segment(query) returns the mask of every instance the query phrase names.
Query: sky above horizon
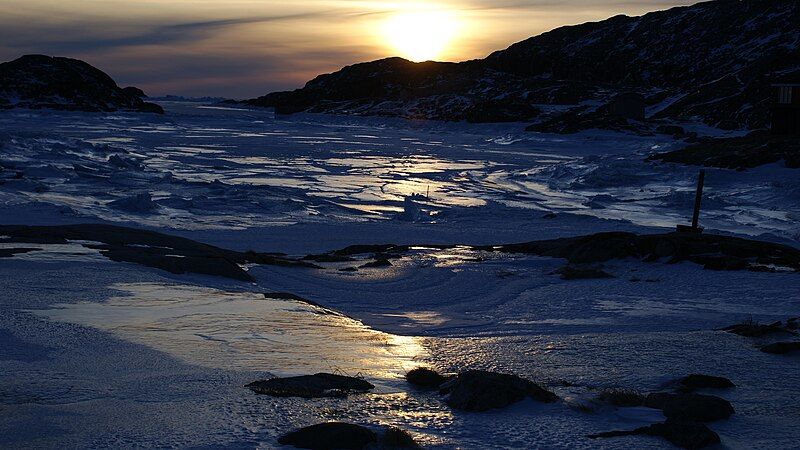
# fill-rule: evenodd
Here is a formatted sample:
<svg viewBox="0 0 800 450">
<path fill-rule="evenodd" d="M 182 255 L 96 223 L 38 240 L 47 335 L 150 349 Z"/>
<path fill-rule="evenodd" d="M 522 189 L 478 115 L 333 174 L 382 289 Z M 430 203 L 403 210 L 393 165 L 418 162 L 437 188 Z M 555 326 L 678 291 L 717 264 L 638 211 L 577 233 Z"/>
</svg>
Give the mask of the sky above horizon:
<svg viewBox="0 0 800 450">
<path fill-rule="evenodd" d="M 0 61 L 9 61 L 24 54 L 37 53 L 82 59 L 110 74 L 121 86 L 134 85 L 153 95 L 217 96 L 246 99 L 277 90 L 298 88 L 318 74 L 331 72 L 349 64 L 397 55 L 413 60 L 460 61 L 484 57 L 511 44 L 560 26 L 600 20 L 619 14 L 635 15 L 695 2 L 678 0 L 453 0 L 424 1 L 313 0 L 1 0 L 0 5 Z"/>
</svg>

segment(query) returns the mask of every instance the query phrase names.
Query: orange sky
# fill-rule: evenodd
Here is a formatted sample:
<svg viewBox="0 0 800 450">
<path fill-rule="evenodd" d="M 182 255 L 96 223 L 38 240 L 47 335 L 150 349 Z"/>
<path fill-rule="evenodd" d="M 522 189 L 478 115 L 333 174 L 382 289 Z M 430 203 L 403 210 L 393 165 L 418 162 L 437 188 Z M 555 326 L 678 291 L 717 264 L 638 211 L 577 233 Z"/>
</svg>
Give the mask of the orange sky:
<svg viewBox="0 0 800 450">
<path fill-rule="evenodd" d="M 122 85 L 137 85 L 150 94 L 211 95 L 241 98 L 261 95 L 273 90 L 299 87 L 315 75 L 336 70 L 346 64 L 397 55 L 412 59 L 463 60 L 483 57 L 510 44 L 562 25 L 602 19 L 621 13 L 633 15 L 693 2 L 677 0 L 440 0 L 435 2 L 417 1 L 329 0 L 214 0 L 3 0 L 0 4 L 0 60 L 9 60 L 30 52 L 81 58 L 109 73 Z"/>
</svg>

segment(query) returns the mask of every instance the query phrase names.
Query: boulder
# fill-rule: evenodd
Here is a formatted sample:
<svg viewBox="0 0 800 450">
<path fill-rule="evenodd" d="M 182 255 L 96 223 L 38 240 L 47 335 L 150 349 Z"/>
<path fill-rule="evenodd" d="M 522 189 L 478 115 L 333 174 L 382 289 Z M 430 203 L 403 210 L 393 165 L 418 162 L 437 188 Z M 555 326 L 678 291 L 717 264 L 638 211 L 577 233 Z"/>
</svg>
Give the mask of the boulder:
<svg viewBox="0 0 800 450">
<path fill-rule="evenodd" d="M 666 417 L 681 420 L 701 422 L 710 422 L 728 418 L 735 412 L 732 406 L 728 401 L 716 396 L 690 393 L 651 393 L 645 399 L 644 406 L 661 410 Z"/>
<path fill-rule="evenodd" d="M 710 388 L 717 389 L 722 389 L 736 387 L 728 378 L 707 375 L 699 374 L 692 374 L 678 380 L 678 384 L 683 387 L 689 390 Z"/>
<path fill-rule="evenodd" d="M 607 438 L 623 436 L 640 435 L 646 435 L 662 437 L 678 447 L 688 449 L 699 449 L 721 443 L 720 439 L 716 432 L 710 430 L 704 423 L 672 419 L 668 419 L 663 423 L 659 423 L 643 427 L 628 431 L 615 431 L 600 433 L 587 436 L 590 438 Z"/>
<path fill-rule="evenodd" d="M 553 393 L 546 390 L 533 382 L 514 375 L 503 374 L 479 370 L 470 370 L 461 373 L 453 379 L 442 385 L 442 392 L 447 394 L 446 403 L 453 408 L 468 411 L 485 411 L 496 408 L 502 408 L 522 400 L 526 397 L 530 397 L 538 401 L 548 403 L 556 401 L 558 397 Z"/>
<path fill-rule="evenodd" d="M 422 388 L 433 389 L 437 388 L 450 379 L 429 368 L 420 367 L 409 371 L 406 375 L 406 380 L 411 384 Z"/>
<path fill-rule="evenodd" d="M 391 267 L 392 263 L 387 259 L 383 258 L 380 258 L 365 264 L 364 264 L 358 267 L 361 268 L 378 268 Z"/>
<path fill-rule="evenodd" d="M 360 450 L 377 441 L 376 433 L 365 427 L 353 424 L 337 422 L 328 422 L 302 428 L 279 437 L 278 443 L 282 445 L 288 445 L 303 449 L 322 450 L 335 449 Z"/>
<path fill-rule="evenodd" d="M 420 447 L 409 433 L 396 427 L 388 427 L 379 438 L 379 442 L 380 448 L 384 450 L 403 449 L 420 449 Z"/>
<path fill-rule="evenodd" d="M 597 400 L 619 407 L 634 407 L 643 405 L 645 397 L 637 392 L 631 390 L 619 389 L 603 389 L 597 396 Z"/>
<path fill-rule="evenodd" d="M 774 334 L 786 334 L 789 332 L 782 326 L 781 322 L 777 322 L 770 324 L 762 324 L 752 321 L 747 321 L 742 323 L 729 326 L 721 329 L 723 331 L 729 332 L 740 336 L 749 337 L 761 337 Z"/>
<path fill-rule="evenodd" d="M 599 266 L 585 265 L 577 265 L 571 264 L 560 268 L 555 271 L 556 274 L 560 274 L 562 279 L 567 280 L 590 279 L 599 279 L 614 278 L 613 276 L 605 271 Z"/>
<path fill-rule="evenodd" d="M 277 397 L 295 397 L 308 398 L 341 397 L 354 393 L 362 393 L 373 389 L 374 385 L 360 378 L 327 373 L 316 373 L 318 374 L 255 381 L 245 386 L 255 393 Z"/>
<path fill-rule="evenodd" d="M 760 350 L 765 353 L 774 354 L 786 354 L 800 352 L 800 342 L 775 342 L 777 343 L 770 344 L 763 346 Z"/>
</svg>

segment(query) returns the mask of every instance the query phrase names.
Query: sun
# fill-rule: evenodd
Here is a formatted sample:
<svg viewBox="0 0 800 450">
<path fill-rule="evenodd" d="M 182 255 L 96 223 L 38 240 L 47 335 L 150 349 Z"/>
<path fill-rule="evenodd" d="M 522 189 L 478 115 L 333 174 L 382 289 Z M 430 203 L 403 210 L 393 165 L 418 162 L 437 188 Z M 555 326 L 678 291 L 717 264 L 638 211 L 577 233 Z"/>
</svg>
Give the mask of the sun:
<svg viewBox="0 0 800 450">
<path fill-rule="evenodd" d="M 399 56 L 417 62 L 439 59 L 447 50 L 458 29 L 458 21 L 454 14 L 446 11 L 436 10 L 415 10 L 395 13 L 382 24 L 381 33 L 388 46 Z"/>
</svg>

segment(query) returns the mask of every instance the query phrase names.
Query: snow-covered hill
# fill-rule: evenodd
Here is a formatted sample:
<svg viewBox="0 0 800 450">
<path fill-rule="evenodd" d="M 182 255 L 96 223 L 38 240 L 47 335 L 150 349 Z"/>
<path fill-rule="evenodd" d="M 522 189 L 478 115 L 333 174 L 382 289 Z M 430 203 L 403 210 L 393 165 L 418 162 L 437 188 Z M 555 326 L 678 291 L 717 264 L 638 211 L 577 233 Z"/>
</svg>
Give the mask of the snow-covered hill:
<svg viewBox="0 0 800 450">
<path fill-rule="evenodd" d="M 719 0 L 647 14 L 639 17 L 616 16 L 603 21 L 559 28 L 513 45 L 482 60 L 459 63 L 413 63 L 397 57 L 349 66 L 333 74 L 320 75 L 297 91 L 273 93 L 247 102 L 251 105 L 273 107 L 284 113 L 306 111 L 482 122 L 544 120 L 576 108 L 588 113 L 618 93 L 633 91 L 645 95 L 650 119 L 701 120 L 707 124 L 725 129 L 762 128 L 769 122 L 770 83 L 775 78 L 800 69 L 800 3 L 786 0 Z M 542 105 L 563 105 L 559 108 L 549 108 Z"/>
<path fill-rule="evenodd" d="M 90 111 L 131 111 L 163 113 L 161 106 L 141 100 L 146 95 L 140 89 L 133 87 L 119 88 L 111 77 L 100 70 L 82 61 L 68 58 L 39 55 L 26 55 L 15 60 L 0 64 L 0 109 L 24 108 Z"/>
</svg>

